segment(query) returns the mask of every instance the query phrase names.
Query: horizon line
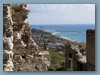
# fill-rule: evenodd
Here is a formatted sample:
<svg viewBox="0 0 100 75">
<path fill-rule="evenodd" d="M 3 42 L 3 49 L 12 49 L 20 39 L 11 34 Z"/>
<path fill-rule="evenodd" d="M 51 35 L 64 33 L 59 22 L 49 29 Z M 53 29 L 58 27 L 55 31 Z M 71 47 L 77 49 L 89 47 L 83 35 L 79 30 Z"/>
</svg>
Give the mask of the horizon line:
<svg viewBox="0 0 100 75">
<path fill-rule="evenodd" d="M 92 24 L 29 24 L 32 25 L 96 25 L 94 23 Z"/>
</svg>

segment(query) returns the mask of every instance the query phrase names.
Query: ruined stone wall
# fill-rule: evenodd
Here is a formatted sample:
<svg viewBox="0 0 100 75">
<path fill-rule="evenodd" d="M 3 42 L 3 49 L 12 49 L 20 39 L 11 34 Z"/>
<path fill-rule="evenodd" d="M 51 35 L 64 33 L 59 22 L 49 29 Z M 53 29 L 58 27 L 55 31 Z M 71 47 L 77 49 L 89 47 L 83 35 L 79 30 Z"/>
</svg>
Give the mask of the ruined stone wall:
<svg viewBox="0 0 100 75">
<path fill-rule="evenodd" d="M 76 46 L 71 44 L 67 44 L 65 48 L 65 68 L 71 70 L 78 71 L 76 70 L 81 71 L 94 71 L 95 69 L 95 30 L 92 30 L 91 29 L 87 30 L 86 34 L 87 32 L 87 36 L 86 39 L 87 37 L 86 44 L 86 48 L 82 48 L 82 46 L 80 45 L 78 46 L 77 44 Z"/>
<path fill-rule="evenodd" d="M 69 70 L 73 70 L 73 57 L 74 53 L 72 49 L 70 44 L 68 44 L 64 47 L 66 47 L 65 52 L 65 68 Z"/>
<path fill-rule="evenodd" d="M 31 28 L 30 27 L 27 21 L 28 16 L 27 16 L 29 12 L 29 11 L 26 4 L 4 4 L 3 7 L 3 65 L 4 71 L 46 71 L 47 69 L 47 65 L 43 60 L 43 58 L 39 57 L 38 52 L 38 47 L 37 45 L 32 38 Z"/>
<path fill-rule="evenodd" d="M 90 70 L 95 70 L 95 30 L 93 30 L 89 29 L 88 31 L 87 29 L 87 43 L 86 41 L 87 48 L 86 46 L 87 53 L 87 62 L 88 66 L 87 69 Z"/>
<path fill-rule="evenodd" d="M 84 50 L 84 46 L 83 48 L 82 45 L 80 49 L 80 45 L 67 44 L 65 47 L 65 66 L 66 70 L 76 71 L 80 70 L 79 71 L 83 70 L 83 66 L 85 62 L 86 64 L 85 60 L 83 60 L 84 53 L 83 55 L 81 52 L 81 50 Z"/>
<path fill-rule="evenodd" d="M 5 67 L 3 67 L 5 71 L 13 71 L 14 66 L 13 65 L 13 60 L 12 62 L 13 58 L 13 45 L 14 47 L 13 40 L 13 26 L 12 15 L 11 11 L 12 13 L 11 9 L 11 5 L 10 4 L 6 5 L 7 4 L 3 5 L 3 9 L 4 7 L 3 12 L 3 49 L 4 47 L 3 54 L 3 61 L 4 65 L 3 66 Z"/>
</svg>

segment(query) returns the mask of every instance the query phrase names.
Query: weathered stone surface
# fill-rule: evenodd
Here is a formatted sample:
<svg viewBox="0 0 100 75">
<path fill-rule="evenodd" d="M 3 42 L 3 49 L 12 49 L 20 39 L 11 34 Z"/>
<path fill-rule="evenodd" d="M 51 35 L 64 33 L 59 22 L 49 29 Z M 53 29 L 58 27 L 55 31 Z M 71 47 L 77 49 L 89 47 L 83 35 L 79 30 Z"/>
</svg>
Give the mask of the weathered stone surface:
<svg viewBox="0 0 100 75">
<path fill-rule="evenodd" d="M 4 44 L 3 42 L 4 46 L 4 49 L 7 50 L 12 50 L 13 48 L 12 37 L 4 37 L 3 40 Z"/>
<path fill-rule="evenodd" d="M 51 65 L 50 64 L 48 60 L 46 58 L 38 57 L 39 56 L 38 51 L 38 46 L 34 41 L 32 38 L 31 28 L 30 27 L 26 19 L 28 18 L 28 15 L 29 11 L 26 4 L 4 4 L 3 7 L 4 8 L 3 13 L 3 34 L 4 32 L 3 37 L 3 43 L 4 47 L 3 48 L 4 50 L 3 54 L 4 58 L 3 57 L 4 61 L 4 71 L 47 71 L 47 66 Z M 39 59 L 36 59 L 37 58 Z"/>
<path fill-rule="evenodd" d="M 3 60 L 5 61 L 9 60 L 13 58 L 13 52 L 12 51 L 4 50 L 3 53 Z"/>
<path fill-rule="evenodd" d="M 87 66 L 88 65 L 87 69 L 90 70 L 96 71 L 95 70 L 95 30 L 91 29 L 88 29 L 87 32 L 87 43 L 86 41 L 87 47 L 87 64 L 88 62 Z"/>
<path fill-rule="evenodd" d="M 82 67 L 77 67 L 81 65 L 81 66 L 85 66 L 84 65 L 86 62 L 86 55 L 82 54 L 81 51 L 82 49 L 84 53 L 85 52 L 85 48 L 81 46 L 80 48 L 80 45 L 68 44 L 64 47 L 66 48 L 65 53 L 65 68 L 68 69 L 72 70 L 73 71 L 74 70 L 75 71 L 83 69 Z"/>
</svg>

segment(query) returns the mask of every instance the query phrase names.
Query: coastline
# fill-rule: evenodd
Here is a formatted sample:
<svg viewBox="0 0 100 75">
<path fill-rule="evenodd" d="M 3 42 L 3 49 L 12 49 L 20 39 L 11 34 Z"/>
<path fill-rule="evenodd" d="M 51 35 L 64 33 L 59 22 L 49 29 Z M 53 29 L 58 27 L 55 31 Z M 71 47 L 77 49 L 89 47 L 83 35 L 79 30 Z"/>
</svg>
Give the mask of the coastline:
<svg viewBox="0 0 100 75">
<path fill-rule="evenodd" d="M 36 35 L 37 33 L 38 35 L 39 36 L 41 32 L 45 35 L 45 33 L 48 37 L 49 39 L 51 35 L 52 37 L 53 35 L 53 39 L 58 40 L 59 39 L 64 41 L 61 42 L 67 43 L 67 42 L 75 44 L 86 43 L 84 42 L 78 42 L 67 37 L 62 36 L 58 35 L 57 36 L 57 32 L 56 34 L 53 30 L 53 32 L 48 30 L 40 29 L 32 28 L 33 32 L 32 30 L 33 35 L 34 35 L 38 36 Z M 35 30 L 35 34 L 34 33 Z"/>
<path fill-rule="evenodd" d="M 73 31 L 66 31 L 66 32 L 64 31 L 64 33 L 57 30 L 54 30 L 52 29 L 52 30 L 48 30 L 48 29 L 40 29 L 40 28 L 34 28 L 32 27 L 32 29 L 37 29 L 37 30 L 41 30 L 45 32 L 50 33 L 53 35 L 65 40 L 64 40 L 71 41 L 71 42 L 77 42 L 77 43 L 86 43 L 86 40 L 84 34 L 86 35 L 85 33 L 78 31 L 73 32 Z M 74 36 L 72 37 L 72 35 L 75 35 L 76 34 L 76 37 Z M 82 36 L 79 35 L 82 35 Z M 67 36 L 69 36 L 67 37 Z M 83 37 L 82 37 L 83 36 Z M 84 38 L 83 38 L 84 37 Z"/>
<path fill-rule="evenodd" d="M 63 36 L 59 36 L 60 38 L 71 41 L 72 42 L 78 42 L 76 41 L 75 41 L 69 38 Z"/>
<path fill-rule="evenodd" d="M 65 24 L 67 25 L 57 25 L 53 24 L 55 25 L 33 25 L 35 26 L 31 25 L 32 29 L 33 28 L 39 29 L 44 31 L 52 33 L 54 36 L 56 33 L 57 36 L 61 36 L 61 38 L 66 39 L 71 41 L 72 40 L 73 42 L 84 43 L 82 42 L 86 43 L 86 30 L 89 29 L 95 29 L 95 25 L 94 24 L 92 25 L 85 24 L 83 25 L 74 24 L 72 25 Z"/>
<path fill-rule="evenodd" d="M 38 30 L 42 30 L 42 31 L 50 33 L 55 36 L 65 40 L 67 41 L 74 42 L 78 42 L 74 40 L 64 36 L 56 35 L 59 33 L 61 33 L 54 30 L 50 31 L 51 30 L 47 30 L 37 29 Z M 34 29 L 36 29 L 35 27 Z"/>
</svg>

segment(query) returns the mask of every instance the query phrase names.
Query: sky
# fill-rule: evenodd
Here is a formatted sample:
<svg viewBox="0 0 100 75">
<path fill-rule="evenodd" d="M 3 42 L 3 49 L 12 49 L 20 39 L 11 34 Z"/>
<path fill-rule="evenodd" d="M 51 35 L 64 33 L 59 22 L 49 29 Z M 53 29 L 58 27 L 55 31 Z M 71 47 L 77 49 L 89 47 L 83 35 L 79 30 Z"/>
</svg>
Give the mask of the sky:
<svg viewBox="0 0 100 75">
<path fill-rule="evenodd" d="M 57 24 L 55 25 L 59 24 L 57 25 L 62 24 L 95 24 L 95 4 L 28 4 L 28 8 L 30 11 L 29 15 L 28 16 L 28 21 L 30 25 L 44 25 Z"/>
</svg>

